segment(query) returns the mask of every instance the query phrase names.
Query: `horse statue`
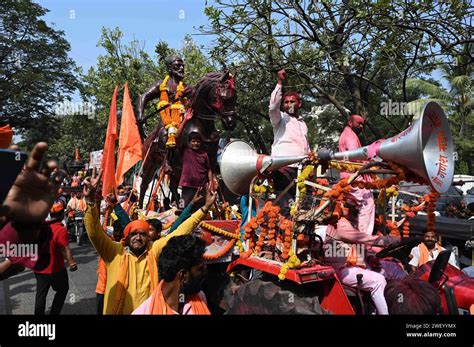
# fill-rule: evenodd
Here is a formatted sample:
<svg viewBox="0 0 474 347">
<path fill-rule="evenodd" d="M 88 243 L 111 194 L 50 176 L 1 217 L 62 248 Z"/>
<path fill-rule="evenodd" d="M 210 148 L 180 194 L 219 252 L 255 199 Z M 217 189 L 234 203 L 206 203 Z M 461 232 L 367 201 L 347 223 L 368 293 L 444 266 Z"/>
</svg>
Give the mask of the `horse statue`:
<svg viewBox="0 0 474 347">
<path fill-rule="evenodd" d="M 233 130 L 236 124 L 235 120 L 236 114 L 235 110 L 236 100 L 236 95 L 234 87 L 235 79 L 226 68 L 223 72 L 214 72 L 208 73 L 197 83 L 191 103 L 191 108 L 193 116 L 186 124 L 181 136 L 183 145 L 187 145 L 189 133 L 198 132 L 202 138 L 202 149 L 207 152 L 213 173 L 218 171 L 217 157 L 219 134 L 215 126 L 215 120 L 219 117 L 225 130 Z M 153 179 L 156 171 L 162 164 L 166 156 L 166 147 L 167 133 L 165 127 L 159 126 L 145 139 L 142 151 L 144 160 L 139 203 L 143 207 L 144 196 L 149 184 Z M 170 189 L 174 201 L 178 201 L 177 190 L 182 167 L 180 157 L 179 148 L 170 149 L 170 163 L 173 172 L 170 178 Z"/>
</svg>

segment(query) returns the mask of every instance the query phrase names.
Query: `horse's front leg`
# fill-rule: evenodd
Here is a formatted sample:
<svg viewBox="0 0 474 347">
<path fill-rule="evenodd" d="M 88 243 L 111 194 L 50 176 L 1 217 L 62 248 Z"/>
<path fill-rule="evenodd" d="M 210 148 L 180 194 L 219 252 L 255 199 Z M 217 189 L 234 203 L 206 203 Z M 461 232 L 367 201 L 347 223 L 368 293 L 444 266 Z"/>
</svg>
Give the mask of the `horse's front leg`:
<svg viewBox="0 0 474 347">
<path fill-rule="evenodd" d="M 217 156 L 219 140 L 219 132 L 214 127 L 213 131 L 210 132 L 206 138 L 206 149 L 205 149 L 208 155 L 213 173 L 217 173 L 218 171 Z"/>
</svg>

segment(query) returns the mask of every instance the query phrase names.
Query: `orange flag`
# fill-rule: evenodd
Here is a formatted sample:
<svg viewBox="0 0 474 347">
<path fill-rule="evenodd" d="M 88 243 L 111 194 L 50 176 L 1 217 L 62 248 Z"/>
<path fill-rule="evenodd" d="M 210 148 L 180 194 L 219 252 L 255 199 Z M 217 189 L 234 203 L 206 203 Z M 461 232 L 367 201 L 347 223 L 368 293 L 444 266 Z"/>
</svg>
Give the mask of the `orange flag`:
<svg viewBox="0 0 474 347">
<path fill-rule="evenodd" d="M 103 183 L 102 190 L 102 196 L 104 197 L 111 192 L 112 189 L 116 193 L 115 164 L 115 151 L 116 141 L 118 137 L 117 127 L 116 99 L 118 88 L 118 84 L 115 88 L 112 98 L 109 114 L 109 117 L 105 140 L 101 165 Z"/>
<path fill-rule="evenodd" d="M 128 84 L 126 82 L 124 91 L 122 115 L 119 139 L 119 148 L 116 178 L 117 185 L 122 184 L 124 174 L 138 162 L 142 159 L 142 144 L 135 118 L 132 105 L 129 94 Z"/>
<path fill-rule="evenodd" d="M 9 124 L 8 124 L 4 126 L 0 126 L 0 149 L 8 149 L 12 141 L 13 136 L 13 132 Z"/>
</svg>

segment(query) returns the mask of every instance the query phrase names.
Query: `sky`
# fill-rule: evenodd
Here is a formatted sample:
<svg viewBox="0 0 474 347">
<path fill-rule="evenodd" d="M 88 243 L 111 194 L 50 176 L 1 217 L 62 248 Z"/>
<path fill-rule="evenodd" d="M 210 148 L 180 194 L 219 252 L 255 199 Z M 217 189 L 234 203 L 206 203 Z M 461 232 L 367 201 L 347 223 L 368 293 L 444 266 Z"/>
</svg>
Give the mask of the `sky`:
<svg viewBox="0 0 474 347">
<path fill-rule="evenodd" d="M 104 54 L 105 50 L 97 46 L 102 27 L 111 28 L 119 27 L 123 34 L 123 42 L 127 43 L 135 39 L 145 43 L 145 49 L 155 60 L 154 46 L 160 41 L 166 41 L 173 48 L 180 48 L 185 35 L 190 33 L 197 45 L 211 46 L 212 36 L 198 35 L 197 26 L 210 24 L 204 13 L 206 2 L 211 5 L 213 0 L 133 0 L 33 0 L 50 11 L 44 17 L 47 23 L 55 28 L 65 32 L 65 37 L 71 45 L 70 56 L 85 73 L 91 66 L 95 66 L 99 55 Z M 443 85 L 447 87 L 446 81 L 442 79 L 438 71 L 434 71 L 433 76 L 436 80 L 441 80 Z M 79 101 L 79 96 L 77 92 L 73 97 L 73 101 Z"/>
<path fill-rule="evenodd" d="M 54 28 L 65 32 L 65 37 L 71 45 L 70 57 L 75 60 L 77 65 L 83 67 L 84 71 L 96 64 L 98 56 L 105 53 L 103 49 L 96 46 L 99 40 L 102 27 L 111 28 L 119 27 L 123 33 L 123 42 L 127 43 L 134 39 L 145 42 L 145 49 L 151 56 L 155 58 L 154 47 L 160 41 L 166 41 L 173 48 L 180 48 L 185 35 L 198 33 L 194 28 L 209 23 L 203 11 L 207 0 L 136 0 L 132 1 L 116 0 L 36 0 L 34 1 L 50 11 L 43 18 L 50 25 L 54 24 Z M 198 45 L 209 45 L 213 39 L 208 36 L 198 35 L 192 37 Z"/>
</svg>

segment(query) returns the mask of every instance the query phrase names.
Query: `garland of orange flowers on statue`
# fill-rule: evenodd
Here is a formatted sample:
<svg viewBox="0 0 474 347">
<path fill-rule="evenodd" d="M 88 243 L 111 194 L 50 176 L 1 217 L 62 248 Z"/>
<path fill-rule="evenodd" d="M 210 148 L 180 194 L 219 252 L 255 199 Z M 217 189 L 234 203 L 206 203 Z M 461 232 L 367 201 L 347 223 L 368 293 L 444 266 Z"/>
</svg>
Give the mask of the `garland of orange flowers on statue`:
<svg viewBox="0 0 474 347">
<path fill-rule="evenodd" d="M 166 126 L 174 122 L 177 126 L 181 121 L 181 115 L 183 104 L 179 99 L 182 95 L 185 89 L 183 81 L 180 81 L 176 89 L 175 97 L 175 101 L 171 107 L 165 109 L 160 112 L 162 119 L 164 125 Z M 170 77 L 168 74 L 160 85 L 160 100 L 157 106 L 158 110 L 159 109 L 169 104 L 169 91 L 167 85 L 169 81 Z"/>
</svg>

